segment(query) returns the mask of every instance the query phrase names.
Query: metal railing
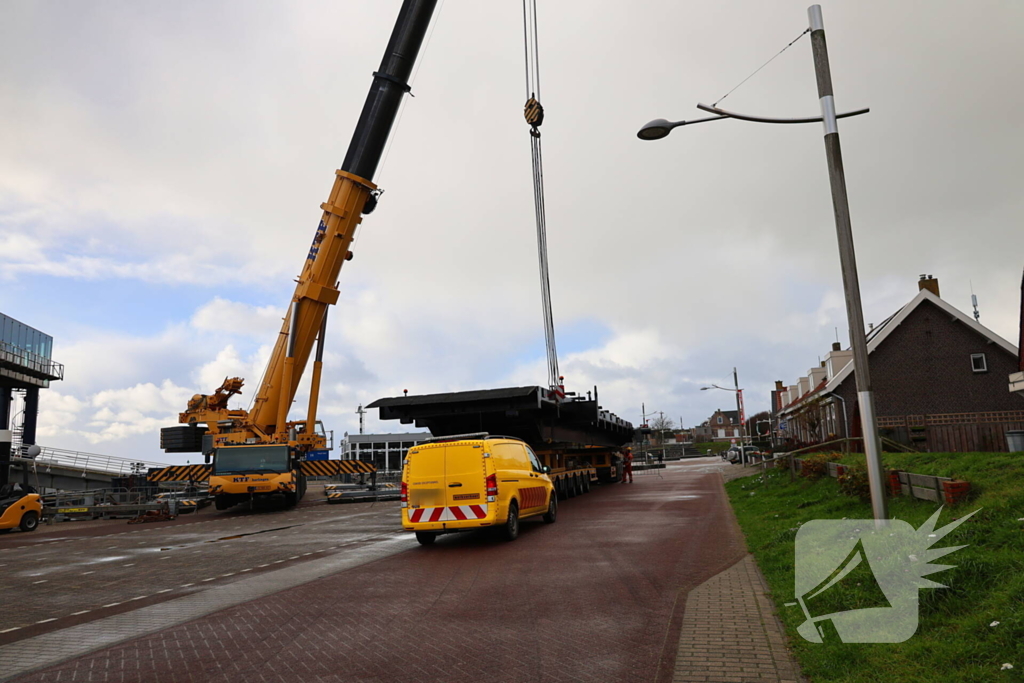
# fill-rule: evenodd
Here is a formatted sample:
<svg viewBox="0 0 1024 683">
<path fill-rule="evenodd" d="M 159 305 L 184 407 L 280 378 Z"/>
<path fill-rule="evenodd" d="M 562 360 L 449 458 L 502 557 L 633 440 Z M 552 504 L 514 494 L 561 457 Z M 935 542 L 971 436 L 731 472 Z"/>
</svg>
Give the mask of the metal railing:
<svg viewBox="0 0 1024 683">
<path fill-rule="evenodd" d="M 33 353 L 5 341 L 0 340 L 0 362 L 12 365 L 18 371 L 45 379 L 54 380 L 63 380 L 64 366 L 47 358 Z"/>
<path fill-rule="evenodd" d="M 121 476 L 133 474 L 145 474 L 149 468 L 158 468 L 167 467 L 166 463 L 121 458 L 113 456 L 47 447 L 41 447 L 41 452 L 36 458 L 30 459 L 22 457 L 23 461 L 32 463 L 34 471 L 43 472 L 54 466 L 78 470 Z"/>
</svg>

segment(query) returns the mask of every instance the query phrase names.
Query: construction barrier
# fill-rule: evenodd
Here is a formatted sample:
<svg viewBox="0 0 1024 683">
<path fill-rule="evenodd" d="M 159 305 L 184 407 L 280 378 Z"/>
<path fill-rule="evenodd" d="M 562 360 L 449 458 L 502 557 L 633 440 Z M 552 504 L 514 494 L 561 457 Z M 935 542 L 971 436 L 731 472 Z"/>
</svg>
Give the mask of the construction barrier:
<svg viewBox="0 0 1024 683">
<path fill-rule="evenodd" d="M 301 461 L 300 467 L 305 476 L 335 476 L 341 474 L 369 474 L 375 472 L 376 468 L 372 463 L 355 460 L 323 460 L 315 461 Z M 149 470 L 147 477 L 150 482 L 208 481 L 212 469 L 212 465 L 183 465 Z"/>
<path fill-rule="evenodd" d="M 372 473 L 377 470 L 372 463 L 355 460 L 325 460 L 311 461 L 307 460 L 300 463 L 301 470 L 307 476 L 335 476 L 341 474 L 351 474 Z"/>
<path fill-rule="evenodd" d="M 147 479 L 151 482 L 199 481 L 205 481 L 209 478 L 212 466 L 199 464 L 197 465 L 173 466 L 157 469 L 150 469 L 147 475 Z"/>
</svg>

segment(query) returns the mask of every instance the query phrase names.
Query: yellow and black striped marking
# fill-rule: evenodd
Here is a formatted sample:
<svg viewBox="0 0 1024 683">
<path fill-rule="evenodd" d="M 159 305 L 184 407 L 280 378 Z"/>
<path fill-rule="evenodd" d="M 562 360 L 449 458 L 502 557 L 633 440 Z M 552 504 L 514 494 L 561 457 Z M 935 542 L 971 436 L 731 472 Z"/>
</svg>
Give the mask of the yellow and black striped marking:
<svg viewBox="0 0 1024 683">
<path fill-rule="evenodd" d="M 300 462 L 302 472 L 307 476 L 334 476 L 341 474 L 373 473 L 377 470 L 372 463 L 355 460 L 314 460 Z"/>
<path fill-rule="evenodd" d="M 204 481 L 209 478 L 212 467 L 209 465 L 186 465 L 184 466 L 171 466 L 159 469 L 149 471 L 147 478 L 150 482 L 196 481 Z"/>
</svg>

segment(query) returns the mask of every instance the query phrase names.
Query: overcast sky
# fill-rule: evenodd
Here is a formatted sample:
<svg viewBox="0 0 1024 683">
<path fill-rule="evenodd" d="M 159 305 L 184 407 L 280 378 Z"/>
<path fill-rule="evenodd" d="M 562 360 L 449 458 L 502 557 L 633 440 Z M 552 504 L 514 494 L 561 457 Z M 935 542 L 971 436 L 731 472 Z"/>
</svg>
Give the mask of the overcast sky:
<svg viewBox="0 0 1024 683">
<path fill-rule="evenodd" d="M 54 359 L 66 365 L 66 379 L 44 392 L 39 441 L 46 445 L 170 462 L 158 449 L 158 428 L 173 425 L 191 394 L 211 392 L 227 374 L 247 377 L 243 408 L 256 387 L 333 180 L 400 6 L 399 0 L 261 1 L 4 2 L 0 19 L 0 311 L 55 336 Z M 750 412 L 766 408 L 774 379 L 795 383 L 847 331 L 821 126 L 771 126 L 730 120 L 679 130 L 663 141 L 642 142 L 634 134 L 650 118 L 700 118 L 696 102 L 714 102 L 807 27 L 806 2 L 538 1 L 551 284 L 562 373 L 570 391 L 599 386 L 603 406 L 638 424 L 643 404 L 689 426 L 733 405 L 731 393 L 698 390 L 707 383 L 729 384 L 736 365 Z M 521 2 L 446 0 L 441 8 L 377 182 L 386 190 L 378 210 L 363 222 L 329 322 L 321 417 L 337 435 L 357 429 L 356 406 L 383 396 L 544 383 L 546 377 L 524 88 Z M 972 282 L 985 325 L 1015 343 L 1020 299 L 1023 137 L 1021 133 L 1024 5 L 1016 1 L 932 2 L 861 0 L 822 4 L 839 111 L 871 106 L 871 114 L 840 122 L 866 320 L 878 323 L 915 295 L 919 273 L 935 274 L 947 302 L 969 311 Z M 721 103 L 736 111 L 777 117 L 818 115 L 810 42 L 806 36 Z M 397 430 L 372 414 L 369 430 Z"/>
</svg>

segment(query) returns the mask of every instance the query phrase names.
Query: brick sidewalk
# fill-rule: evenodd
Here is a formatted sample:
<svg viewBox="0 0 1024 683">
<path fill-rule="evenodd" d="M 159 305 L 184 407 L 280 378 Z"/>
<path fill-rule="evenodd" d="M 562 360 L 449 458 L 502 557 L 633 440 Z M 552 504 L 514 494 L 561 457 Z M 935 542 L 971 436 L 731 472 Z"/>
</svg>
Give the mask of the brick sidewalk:
<svg viewBox="0 0 1024 683">
<path fill-rule="evenodd" d="M 765 582 L 752 557 L 748 554 L 741 561 L 710 579 L 689 593 L 686 604 L 675 667 L 673 683 L 702 683 L 707 682 L 730 683 L 798 683 L 805 680 L 799 673 L 799 667 L 786 647 L 786 638 L 781 624 L 774 613 Z"/>
</svg>

